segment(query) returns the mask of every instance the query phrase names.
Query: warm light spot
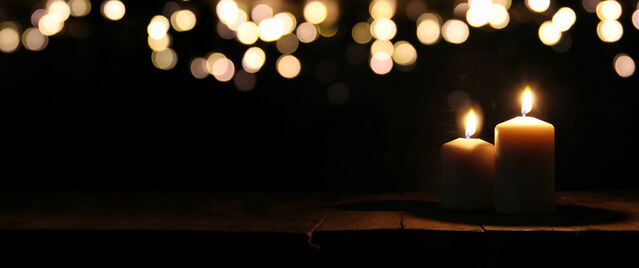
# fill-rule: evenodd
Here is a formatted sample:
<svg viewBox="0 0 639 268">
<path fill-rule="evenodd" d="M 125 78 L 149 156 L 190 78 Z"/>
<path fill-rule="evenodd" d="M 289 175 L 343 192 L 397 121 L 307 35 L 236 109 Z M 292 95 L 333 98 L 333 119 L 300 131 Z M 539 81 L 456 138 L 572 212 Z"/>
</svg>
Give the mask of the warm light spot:
<svg viewBox="0 0 639 268">
<path fill-rule="evenodd" d="M 48 11 L 45 9 L 36 9 L 32 14 L 30 20 L 31 24 L 35 27 L 38 27 L 40 19 L 44 16 L 48 14 Z"/>
<path fill-rule="evenodd" d="M 418 17 L 424 12 L 426 11 L 426 4 L 419 0 L 411 0 L 410 2 L 406 4 L 405 9 L 405 13 L 408 19 L 412 21 L 417 21 Z"/>
<path fill-rule="evenodd" d="M 623 29 L 622 24 L 615 20 L 606 20 L 600 22 L 597 26 L 597 34 L 602 41 L 611 43 L 619 40 L 623 35 Z"/>
<path fill-rule="evenodd" d="M 532 110 L 533 102 L 533 98 L 532 93 L 530 87 L 526 87 L 526 88 L 522 96 L 522 107 L 521 112 L 524 117 Z"/>
<path fill-rule="evenodd" d="M 118 0 L 106 0 L 108 1 L 103 2 L 101 10 L 103 16 L 110 20 L 115 21 L 122 19 L 124 17 L 126 10 L 124 3 Z"/>
<path fill-rule="evenodd" d="M 167 48 L 167 49 L 160 51 L 153 51 L 152 54 L 152 62 L 155 67 L 162 70 L 169 70 L 173 68 L 174 68 L 177 63 L 177 55 L 174 50 L 170 49 L 172 48 Z"/>
<path fill-rule="evenodd" d="M 467 25 L 463 21 L 454 19 L 449 19 L 451 20 L 446 21 L 442 27 L 442 35 L 445 40 L 451 43 L 456 44 L 460 44 L 466 41 L 469 35 L 469 29 Z"/>
<path fill-rule="evenodd" d="M 236 21 L 240 15 L 240 11 L 237 5 L 234 1 L 230 0 L 220 0 L 216 6 L 216 13 L 218 17 L 224 24 L 228 24 L 232 23 Z"/>
<path fill-rule="evenodd" d="M 248 73 L 243 70 L 239 70 L 236 74 L 234 80 L 234 84 L 236 88 L 240 91 L 246 92 L 250 91 L 255 87 L 256 81 L 256 75 L 252 73 Z"/>
<path fill-rule="evenodd" d="M 473 109 L 470 109 L 466 118 L 465 123 L 466 127 L 465 128 L 465 138 L 469 138 L 476 133 L 477 125 L 477 119 L 475 113 Z"/>
<path fill-rule="evenodd" d="M 150 48 L 154 51 L 160 51 L 164 50 L 170 46 L 171 42 L 171 38 L 169 34 L 165 34 L 162 38 L 158 39 L 154 39 L 150 36 L 148 36 L 147 41 Z"/>
<path fill-rule="evenodd" d="M 283 35 L 284 31 L 284 27 L 283 23 L 279 20 L 275 18 L 270 18 L 264 20 L 259 23 L 259 35 L 260 39 L 267 42 L 271 42 L 277 40 Z"/>
<path fill-rule="evenodd" d="M 580 0 L 582 1 L 582 5 L 585 11 L 592 13 L 596 12 L 596 7 L 600 0 Z"/>
<path fill-rule="evenodd" d="M 285 54 L 291 54 L 297 50 L 299 43 L 298 39 L 296 35 L 292 33 L 290 33 L 283 36 L 279 39 L 277 40 L 276 45 L 277 48 L 280 53 Z"/>
<path fill-rule="evenodd" d="M 323 2 L 319 1 L 310 1 L 305 5 L 303 13 L 304 18 L 310 23 L 314 24 L 318 24 L 322 22 L 326 19 L 328 10 L 326 6 Z"/>
<path fill-rule="evenodd" d="M 359 22 L 353 26 L 351 33 L 354 41 L 360 44 L 365 44 L 369 42 L 372 38 L 372 36 L 370 30 L 370 26 L 368 23 L 364 22 Z"/>
<path fill-rule="evenodd" d="M 40 33 L 39 29 L 32 27 L 25 30 L 22 35 L 22 42 L 24 47 L 29 50 L 34 51 L 40 51 L 47 47 L 48 41 L 48 37 Z"/>
<path fill-rule="evenodd" d="M 317 29 L 315 25 L 305 22 L 304 22 L 297 27 L 296 33 L 299 40 L 304 43 L 309 43 L 313 41 L 317 38 L 318 32 L 317 34 Z"/>
<path fill-rule="evenodd" d="M 283 12 L 275 15 L 274 18 L 280 20 L 283 26 L 283 34 L 286 34 L 291 33 L 295 30 L 297 22 L 295 16 L 289 12 Z"/>
<path fill-rule="evenodd" d="M 596 7 L 596 13 L 598 17 L 602 20 L 616 20 L 620 17 L 622 12 L 622 8 L 619 2 L 611 0 L 607 0 L 599 3 Z"/>
<path fill-rule="evenodd" d="M 439 40 L 440 34 L 440 24 L 439 19 L 435 15 L 428 13 L 421 15 L 418 19 L 418 23 L 416 32 L 418 40 L 423 44 L 430 45 L 435 43 Z"/>
<path fill-rule="evenodd" d="M 526 0 L 525 2 L 527 7 L 531 10 L 539 13 L 543 12 L 547 10 L 550 4 L 550 0 Z"/>
<path fill-rule="evenodd" d="M 212 67 L 213 73 L 213 77 L 214 75 L 215 79 L 221 82 L 225 82 L 230 81 L 233 77 L 235 72 L 235 68 L 233 62 L 227 58 L 223 58 L 218 60 L 217 60 Z"/>
<path fill-rule="evenodd" d="M 511 6 L 513 0 L 492 0 L 493 3 L 499 5 L 503 6 L 507 11 Z"/>
<path fill-rule="evenodd" d="M 296 77 L 299 73 L 301 69 L 301 65 L 299 60 L 295 56 L 291 55 L 282 55 L 277 59 L 276 66 L 278 72 L 282 77 L 290 79 Z"/>
<path fill-rule="evenodd" d="M 556 44 L 560 41 L 562 34 L 556 26 L 550 21 L 544 21 L 539 28 L 538 35 L 542 43 L 546 45 L 551 46 Z"/>
<path fill-rule="evenodd" d="M 258 23 L 265 19 L 267 19 L 273 17 L 273 10 L 269 5 L 265 4 L 259 4 L 255 6 L 254 6 L 251 12 L 251 19 L 256 23 Z"/>
<path fill-rule="evenodd" d="M 161 39 L 167 32 L 169 30 L 170 24 L 169 20 L 165 17 L 161 15 L 155 15 L 151 20 L 147 28 L 147 32 L 151 38 L 156 39 Z"/>
<path fill-rule="evenodd" d="M 207 62 L 206 67 L 208 71 L 211 75 L 219 74 L 225 71 L 226 70 L 213 70 L 213 67 L 217 61 L 221 59 L 225 59 L 227 57 L 223 54 L 218 52 L 213 52 L 215 53 L 210 53 L 207 57 Z M 216 71 L 218 72 L 213 72 Z"/>
<path fill-rule="evenodd" d="M 576 20 L 576 16 L 575 12 L 571 9 L 567 7 L 562 7 L 553 15 L 552 19 L 552 23 L 556 26 L 558 30 L 563 32 L 569 30 L 575 22 Z"/>
<path fill-rule="evenodd" d="M 373 0 L 369 5 L 369 12 L 371 16 L 374 20 L 381 19 L 389 19 L 393 17 L 395 12 L 396 6 L 397 5 L 393 2 L 395 1 L 387 0 Z"/>
<path fill-rule="evenodd" d="M 38 27 L 41 33 L 47 36 L 51 36 L 56 34 L 62 30 L 64 26 L 64 22 L 58 20 L 51 16 L 52 15 L 46 14 L 48 15 L 45 15 L 40 19 L 38 23 Z"/>
<path fill-rule="evenodd" d="M 393 61 L 390 55 L 382 52 L 381 53 L 377 53 L 373 55 L 370 59 L 370 67 L 373 72 L 380 75 L 384 75 L 388 73 L 392 70 L 393 65 Z"/>
<path fill-rule="evenodd" d="M 70 15 L 71 11 L 69 5 L 65 2 L 61 0 L 49 0 L 47 4 L 48 15 L 49 14 L 55 19 L 61 21 L 66 21 Z"/>
<path fill-rule="evenodd" d="M 195 15 L 192 11 L 187 9 L 183 9 L 175 12 L 171 15 L 171 24 L 174 29 L 179 32 L 188 31 L 194 28 L 196 24 L 197 20 Z"/>
<path fill-rule="evenodd" d="M 253 22 L 249 21 L 241 24 L 238 28 L 236 35 L 237 39 L 243 44 L 248 45 L 250 45 L 256 42 L 259 37 L 259 27 Z"/>
<path fill-rule="evenodd" d="M 377 39 L 384 40 L 390 40 L 395 36 L 397 29 L 395 24 L 392 20 L 384 18 L 374 20 L 370 27 L 371 32 L 373 37 Z"/>
<path fill-rule="evenodd" d="M 492 2 L 489 0 L 474 0 L 469 2 L 469 8 L 466 14 L 466 19 L 469 25 L 476 27 L 480 27 L 488 23 L 491 17 L 492 7 Z"/>
<path fill-rule="evenodd" d="M 614 59 L 614 68 L 617 73 L 620 77 L 625 78 L 629 77 L 633 75 L 635 70 L 635 64 L 632 58 L 629 56 L 623 53 L 616 55 Z"/>
<path fill-rule="evenodd" d="M 403 41 L 399 41 L 394 44 L 394 48 L 392 56 L 394 62 L 400 65 L 407 66 L 414 64 L 417 58 L 417 54 L 416 50 L 409 42 Z"/>
<path fill-rule="evenodd" d="M 385 40 L 375 40 L 371 46 L 370 51 L 370 55 L 374 55 L 378 53 L 383 53 L 388 55 L 392 55 L 394 50 L 394 47 L 391 41 Z"/>
<path fill-rule="evenodd" d="M 91 4 L 89 0 L 70 0 L 69 3 L 71 16 L 77 17 L 81 17 L 85 16 L 89 14 L 91 9 Z"/>
<path fill-rule="evenodd" d="M 220 22 L 218 22 L 216 26 L 216 30 L 219 36 L 224 39 L 229 40 L 234 38 L 235 36 L 235 32 L 228 28 L 224 23 Z"/>
<path fill-rule="evenodd" d="M 240 25 L 247 21 L 248 20 L 248 16 L 246 12 L 243 10 L 239 9 L 237 12 L 237 15 L 233 21 L 230 21 L 227 23 L 226 24 L 228 28 L 234 31 L 237 31 Z"/>
<path fill-rule="evenodd" d="M 639 10 L 635 10 L 632 15 L 632 22 L 635 28 L 639 30 Z"/>
<path fill-rule="evenodd" d="M 20 35 L 17 29 L 18 29 L 17 25 L 12 22 L 4 22 L 0 24 L 0 51 L 6 53 L 10 53 L 16 50 L 20 43 Z"/>
<path fill-rule="evenodd" d="M 332 37 L 336 35 L 334 34 L 337 34 L 339 27 L 336 25 L 327 26 L 323 26 L 321 23 L 317 28 L 319 34 L 324 37 Z"/>
<path fill-rule="evenodd" d="M 198 79 L 202 79 L 206 78 L 209 74 L 208 70 L 207 69 L 207 60 L 199 57 L 192 60 L 190 65 L 190 69 L 191 73 L 194 77 Z"/>
<path fill-rule="evenodd" d="M 263 65 L 265 61 L 266 57 L 264 51 L 258 47 L 251 47 L 245 52 L 242 61 L 242 66 L 244 70 L 250 73 L 255 73 L 259 71 Z"/>
<path fill-rule="evenodd" d="M 497 4 L 493 4 L 492 7 L 491 15 L 489 21 L 490 25 L 495 29 L 502 29 L 506 27 L 509 23 L 510 21 L 510 16 L 507 10 L 504 6 Z"/>
</svg>

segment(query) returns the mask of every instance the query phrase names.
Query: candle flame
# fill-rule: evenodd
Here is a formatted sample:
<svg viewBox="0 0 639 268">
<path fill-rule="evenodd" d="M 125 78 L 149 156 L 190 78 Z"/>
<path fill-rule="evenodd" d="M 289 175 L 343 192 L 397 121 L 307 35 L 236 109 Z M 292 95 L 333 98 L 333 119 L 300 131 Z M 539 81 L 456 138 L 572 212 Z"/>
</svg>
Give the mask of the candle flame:
<svg viewBox="0 0 639 268">
<path fill-rule="evenodd" d="M 533 99 L 530 87 L 526 87 L 522 97 L 522 107 L 521 112 L 524 117 L 532 110 Z"/>
<path fill-rule="evenodd" d="M 473 109 L 470 109 L 470 110 L 466 118 L 466 125 L 465 136 L 466 138 L 470 138 L 474 133 L 475 135 L 476 129 L 477 121 L 475 113 Z"/>
</svg>

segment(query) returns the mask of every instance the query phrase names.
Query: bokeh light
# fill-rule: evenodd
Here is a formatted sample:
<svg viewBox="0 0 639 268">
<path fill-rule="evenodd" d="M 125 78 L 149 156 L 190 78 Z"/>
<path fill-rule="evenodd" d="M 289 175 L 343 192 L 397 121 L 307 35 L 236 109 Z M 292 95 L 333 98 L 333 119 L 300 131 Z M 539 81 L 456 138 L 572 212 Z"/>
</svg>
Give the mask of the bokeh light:
<svg viewBox="0 0 639 268">
<path fill-rule="evenodd" d="M 283 26 L 283 34 L 286 34 L 291 33 L 295 30 L 297 22 L 295 17 L 292 13 L 288 12 L 283 12 L 275 15 L 274 18 L 280 20 Z"/>
<path fill-rule="evenodd" d="M 352 29 L 351 34 L 354 41 L 361 44 L 365 44 L 369 42 L 372 38 L 372 36 L 370 30 L 370 26 L 368 23 L 364 22 L 360 22 L 356 24 L 355 24 Z"/>
<path fill-rule="evenodd" d="M 25 30 L 22 35 L 22 42 L 24 47 L 29 50 L 34 51 L 40 51 L 47 47 L 48 41 L 48 37 L 40 33 L 39 29 L 32 27 Z"/>
<path fill-rule="evenodd" d="M 238 30 L 236 36 L 239 42 L 246 45 L 250 45 L 256 42 L 259 37 L 259 27 L 253 22 L 249 21 L 241 24 L 238 28 Z"/>
<path fill-rule="evenodd" d="M 191 73 L 194 77 L 198 79 L 202 79 L 206 78 L 209 74 L 208 70 L 207 69 L 207 60 L 203 58 L 199 57 L 192 60 L 190 65 L 190 69 Z"/>
<path fill-rule="evenodd" d="M 151 38 L 156 39 L 161 39 L 167 32 L 169 30 L 170 24 L 169 20 L 165 17 L 161 15 L 155 15 L 151 20 L 147 28 L 147 32 Z"/>
<path fill-rule="evenodd" d="M 169 70 L 173 68 L 174 68 L 177 63 L 178 58 L 176 52 L 170 48 L 160 51 L 153 51 L 151 56 L 153 65 L 157 68 L 161 70 Z"/>
<path fill-rule="evenodd" d="M 635 28 L 639 30 L 639 9 L 637 10 L 635 10 L 632 15 L 632 22 Z"/>
<path fill-rule="evenodd" d="M 394 0 L 373 0 L 369 5 L 369 12 L 372 18 L 376 20 L 379 19 L 389 19 L 393 17 L 396 9 L 396 5 Z"/>
<path fill-rule="evenodd" d="M 332 37 L 336 35 L 334 34 L 337 34 L 339 27 L 336 25 L 327 26 L 323 26 L 321 23 L 317 28 L 319 34 L 324 37 Z"/>
<path fill-rule="evenodd" d="M 42 17 L 48 14 L 48 11 L 45 9 L 36 9 L 32 14 L 30 20 L 31 24 L 35 27 L 37 27 L 39 26 L 39 22 Z"/>
<path fill-rule="evenodd" d="M 16 24 L 12 22 L 4 22 L 0 24 L 0 51 L 6 53 L 10 53 L 16 50 L 20 43 L 20 35 L 18 31 L 18 28 Z"/>
<path fill-rule="evenodd" d="M 89 14 L 91 10 L 91 4 L 89 0 L 69 0 L 70 12 L 71 16 L 77 17 L 81 17 L 85 16 Z"/>
<path fill-rule="evenodd" d="M 242 61 L 242 68 L 247 72 L 251 73 L 255 73 L 259 71 L 263 65 L 266 59 L 265 52 L 261 48 L 257 47 L 251 47 L 245 52 Z"/>
<path fill-rule="evenodd" d="M 326 19 L 328 11 L 327 6 L 323 2 L 319 1 L 309 1 L 305 6 L 303 11 L 303 15 L 306 21 L 313 24 L 317 24 L 321 23 Z"/>
<path fill-rule="evenodd" d="M 214 72 L 213 67 L 218 60 L 226 58 L 227 57 L 223 54 L 218 52 L 212 52 L 214 53 L 210 53 L 206 58 L 207 62 L 206 67 L 208 71 L 211 75 L 215 75 Z M 226 70 L 224 70 L 218 70 L 218 72 L 222 72 Z"/>
<path fill-rule="evenodd" d="M 222 22 L 227 25 L 236 21 L 240 15 L 240 11 L 237 5 L 234 1 L 230 0 L 220 0 L 216 6 L 216 13 L 221 22 Z"/>
<path fill-rule="evenodd" d="M 183 9 L 175 12 L 171 16 L 171 24 L 174 29 L 179 32 L 188 31 L 194 28 L 195 24 L 196 26 L 197 19 L 195 15 L 192 11 L 187 9 Z"/>
<path fill-rule="evenodd" d="M 377 53 L 371 56 L 369 64 L 371 69 L 374 73 L 375 73 L 379 75 L 384 75 L 388 73 L 392 70 L 393 65 L 393 61 L 390 55 L 387 54 L 382 52 L 383 53 Z"/>
<path fill-rule="evenodd" d="M 474 0 L 469 2 L 469 8 L 466 14 L 466 19 L 469 25 L 475 27 L 480 27 L 488 23 L 491 17 L 492 8 L 492 4 L 491 0 Z"/>
<path fill-rule="evenodd" d="M 526 0 L 525 2 L 527 7 L 532 11 L 540 13 L 546 11 L 550 5 L 550 0 Z"/>
<path fill-rule="evenodd" d="M 510 21 L 510 16 L 506 8 L 503 6 L 499 4 L 492 4 L 491 14 L 489 19 L 489 23 L 492 28 L 497 29 L 502 29 L 508 26 L 508 25 Z"/>
<path fill-rule="evenodd" d="M 277 60 L 276 64 L 276 68 L 279 74 L 284 78 L 291 79 L 295 77 L 300 73 L 301 69 L 301 64 L 299 60 L 295 56 L 291 55 L 281 55 Z"/>
<path fill-rule="evenodd" d="M 258 4 L 254 6 L 251 12 L 251 19 L 256 23 L 260 23 L 262 20 L 267 19 L 273 17 L 273 10 L 269 5 L 262 3 L 263 4 Z"/>
<path fill-rule="evenodd" d="M 395 35 L 397 31 L 396 25 L 392 20 L 384 18 L 374 20 L 370 27 L 371 32 L 373 37 L 377 39 L 386 40 L 391 40 Z"/>
<path fill-rule="evenodd" d="M 240 70 L 235 74 L 234 83 L 235 87 L 240 91 L 245 92 L 251 91 L 255 86 L 256 82 L 256 75 L 252 73 L 245 72 L 244 70 Z"/>
<path fill-rule="evenodd" d="M 433 14 L 426 13 L 421 15 L 418 19 L 418 23 L 416 31 L 417 37 L 422 44 L 429 45 L 436 43 L 439 39 L 441 30 L 439 21 L 438 17 Z"/>
<path fill-rule="evenodd" d="M 248 20 L 248 16 L 246 12 L 244 10 L 238 9 L 234 20 L 227 23 L 226 24 L 228 28 L 234 31 L 237 31 L 240 25 L 247 21 Z"/>
<path fill-rule="evenodd" d="M 610 43 L 618 41 L 623 35 L 623 26 L 618 21 L 614 20 L 605 20 L 600 22 L 597 26 L 597 35 L 602 41 Z"/>
<path fill-rule="evenodd" d="M 113 21 L 117 21 L 123 18 L 126 12 L 126 8 L 123 2 L 122 2 L 118 0 L 108 0 L 104 2 L 103 2 L 101 10 L 103 16 L 108 19 Z"/>
<path fill-rule="evenodd" d="M 170 46 L 171 44 L 171 38 L 169 34 L 165 34 L 162 38 L 158 39 L 154 39 L 150 36 L 148 36 L 147 41 L 148 44 L 150 48 L 154 51 L 160 51 L 164 50 Z"/>
<path fill-rule="evenodd" d="M 586 12 L 592 13 L 596 12 L 596 8 L 597 4 L 602 0 L 581 0 L 582 4 L 582 6 Z"/>
<path fill-rule="evenodd" d="M 280 53 L 285 54 L 290 54 L 294 53 L 297 49 L 299 45 L 299 43 L 298 39 L 296 35 L 292 33 L 290 33 L 283 36 L 279 39 L 277 40 L 276 45 L 277 48 Z"/>
<path fill-rule="evenodd" d="M 64 22 L 56 19 L 52 16 L 50 14 L 46 14 L 48 15 L 45 15 L 41 18 L 40 19 L 38 23 L 38 27 L 41 33 L 47 36 L 51 36 L 56 34 L 58 33 L 62 30 L 64 26 Z"/>
<path fill-rule="evenodd" d="M 613 62 L 614 68 L 616 72 L 620 77 L 625 78 L 629 77 L 633 75 L 635 70 L 635 64 L 632 58 L 626 54 L 622 53 L 621 53 L 617 55 L 616 55 Z"/>
<path fill-rule="evenodd" d="M 394 62 L 398 64 L 398 65 L 407 66 L 411 65 L 415 63 L 417 59 L 417 54 L 416 50 L 409 42 L 405 41 L 399 41 L 394 44 L 394 48 L 392 56 Z"/>
<path fill-rule="evenodd" d="M 420 15 L 426 11 L 426 6 L 422 1 L 416 0 L 412 0 L 406 4 L 405 9 L 405 13 L 408 19 L 412 21 L 417 21 L 417 19 Z"/>
<path fill-rule="evenodd" d="M 316 39 L 318 34 L 316 26 L 307 22 L 303 22 L 305 23 L 302 23 L 297 27 L 296 34 L 300 42 L 304 43 L 308 43 L 312 42 Z"/>
<path fill-rule="evenodd" d="M 619 2 L 611 0 L 607 0 L 601 2 L 597 4 L 596 9 L 596 13 L 598 17 L 602 20 L 616 20 L 620 17 L 622 12 L 622 8 Z"/>
<path fill-rule="evenodd" d="M 211 68 L 212 73 L 216 80 L 220 81 L 221 82 L 226 82 L 230 81 L 233 77 L 235 72 L 235 68 L 233 62 L 227 58 L 226 57 L 220 59 L 216 61 L 215 62 Z"/>
<path fill-rule="evenodd" d="M 258 33 L 260 39 L 266 42 L 271 42 L 276 40 L 280 38 L 284 33 L 284 25 L 279 19 L 275 18 L 271 18 L 263 20 L 259 23 L 258 27 L 259 29 Z"/>
<path fill-rule="evenodd" d="M 51 16 L 55 19 L 61 21 L 66 21 L 70 15 L 71 11 L 69 5 L 65 2 L 61 0 L 49 0 L 47 3 L 47 7 L 48 13 Z"/>
<path fill-rule="evenodd" d="M 375 41 L 374 41 L 370 48 L 370 54 L 373 55 L 379 53 L 384 53 L 388 55 L 392 55 L 394 50 L 394 47 L 391 41 L 387 40 L 377 40 Z"/>
<path fill-rule="evenodd" d="M 503 6 L 506 10 L 510 9 L 510 8 L 512 4 L 512 0 L 492 0 L 493 3 L 499 5 Z"/>
<path fill-rule="evenodd" d="M 576 20 L 576 13 L 571 9 L 567 7 L 562 7 L 554 14 L 552 18 L 552 22 L 558 30 L 563 32 L 569 30 L 575 22 Z"/>
<path fill-rule="evenodd" d="M 460 44 L 464 42 L 468 39 L 469 35 L 469 29 L 467 25 L 463 21 L 455 19 L 450 19 L 443 24 L 442 29 L 442 35 L 444 39 L 448 42 L 455 44 Z"/>
<path fill-rule="evenodd" d="M 553 21 L 544 21 L 539 28 L 538 35 L 542 43 L 546 45 L 551 46 L 557 44 L 561 38 L 562 34 L 560 30 L 551 22 Z"/>
</svg>

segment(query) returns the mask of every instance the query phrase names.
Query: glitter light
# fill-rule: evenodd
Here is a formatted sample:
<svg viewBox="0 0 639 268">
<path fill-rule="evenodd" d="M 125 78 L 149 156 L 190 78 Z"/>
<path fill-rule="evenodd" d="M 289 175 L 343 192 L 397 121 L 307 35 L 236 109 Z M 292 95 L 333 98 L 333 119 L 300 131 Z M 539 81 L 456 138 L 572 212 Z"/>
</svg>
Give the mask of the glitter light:
<svg viewBox="0 0 639 268">
<path fill-rule="evenodd" d="M 620 77 L 625 78 L 629 77 L 633 75 L 635 70 L 635 64 L 632 58 L 626 54 L 622 53 L 616 55 L 613 62 L 614 68 L 616 72 Z"/>
<path fill-rule="evenodd" d="M 466 41 L 469 35 L 469 29 L 467 25 L 463 21 L 454 19 L 450 19 L 443 24 L 442 29 L 442 35 L 444 39 L 448 42 L 455 44 L 460 44 Z"/>
<path fill-rule="evenodd" d="M 556 26 L 558 30 L 563 32 L 569 30 L 575 22 L 576 20 L 576 16 L 575 12 L 571 9 L 567 7 L 562 7 L 553 15 L 552 19 L 552 23 Z"/>
<path fill-rule="evenodd" d="M 309 1 L 305 6 L 303 11 L 303 15 L 307 22 L 314 24 L 320 24 L 326 19 L 328 11 L 326 6 L 323 2 L 319 1 Z"/>
<path fill-rule="evenodd" d="M 551 46 L 557 44 L 561 38 L 562 33 L 561 32 L 552 22 L 553 21 L 544 21 L 539 28 L 538 35 L 542 43 L 546 45 Z"/>
<path fill-rule="evenodd" d="M 169 20 L 165 17 L 161 15 L 155 15 L 151 20 L 147 28 L 147 32 L 151 38 L 156 39 L 161 39 L 167 32 L 169 30 L 170 24 Z"/>
<path fill-rule="evenodd" d="M 126 9 L 125 4 L 118 0 L 108 0 L 104 2 L 103 2 L 101 10 L 103 16 L 110 20 L 115 21 L 117 21 L 123 18 L 126 12 Z"/>
<path fill-rule="evenodd" d="M 491 18 L 492 4 L 491 0 L 475 0 L 469 2 L 469 8 L 466 14 L 466 19 L 469 25 L 473 27 L 480 27 L 488 23 L 490 18 Z"/>
<path fill-rule="evenodd" d="M 281 55 L 277 60 L 276 64 L 276 68 L 279 74 L 283 77 L 289 79 L 296 77 L 299 73 L 301 69 L 301 65 L 299 60 L 295 56 L 291 55 Z"/>
<path fill-rule="evenodd" d="M 377 39 L 386 40 L 391 40 L 395 36 L 397 29 L 395 24 L 392 20 L 384 18 L 374 20 L 370 27 L 371 32 L 373 37 Z"/>
<path fill-rule="evenodd" d="M 258 27 L 259 29 L 259 38 L 266 42 L 270 42 L 275 41 L 281 37 L 284 33 L 284 27 L 283 23 L 279 20 L 275 18 L 270 18 L 264 20 L 260 22 Z"/>
</svg>

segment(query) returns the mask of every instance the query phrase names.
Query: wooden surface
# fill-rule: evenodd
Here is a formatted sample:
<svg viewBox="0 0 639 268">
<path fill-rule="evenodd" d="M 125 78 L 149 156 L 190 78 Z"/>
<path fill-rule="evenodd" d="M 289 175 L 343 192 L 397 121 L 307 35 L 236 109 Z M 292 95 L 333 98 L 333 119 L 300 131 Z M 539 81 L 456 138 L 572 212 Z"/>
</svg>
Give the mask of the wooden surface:
<svg viewBox="0 0 639 268">
<path fill-rule="evenodd" d="M 308 234 L 315 232 L 334 231 L 397 229 L 482 232 L 497 231 L 639 231 L 639 192 L 557 192 L 557 213 L 545 216 L 509 216 L 486 212 L 460 212 L 443 210 L 438 207 L 436 195 L 413 193 L 372 194 L 360 195 L 341 193 L 257 193 L 235 192 L 212 193 L 202 192 L 74 192 L 5 192 L 0 195 L 0 229 L 45 230 L 180 230 L 234 232 L 274 232 Z"/>
</svg>

